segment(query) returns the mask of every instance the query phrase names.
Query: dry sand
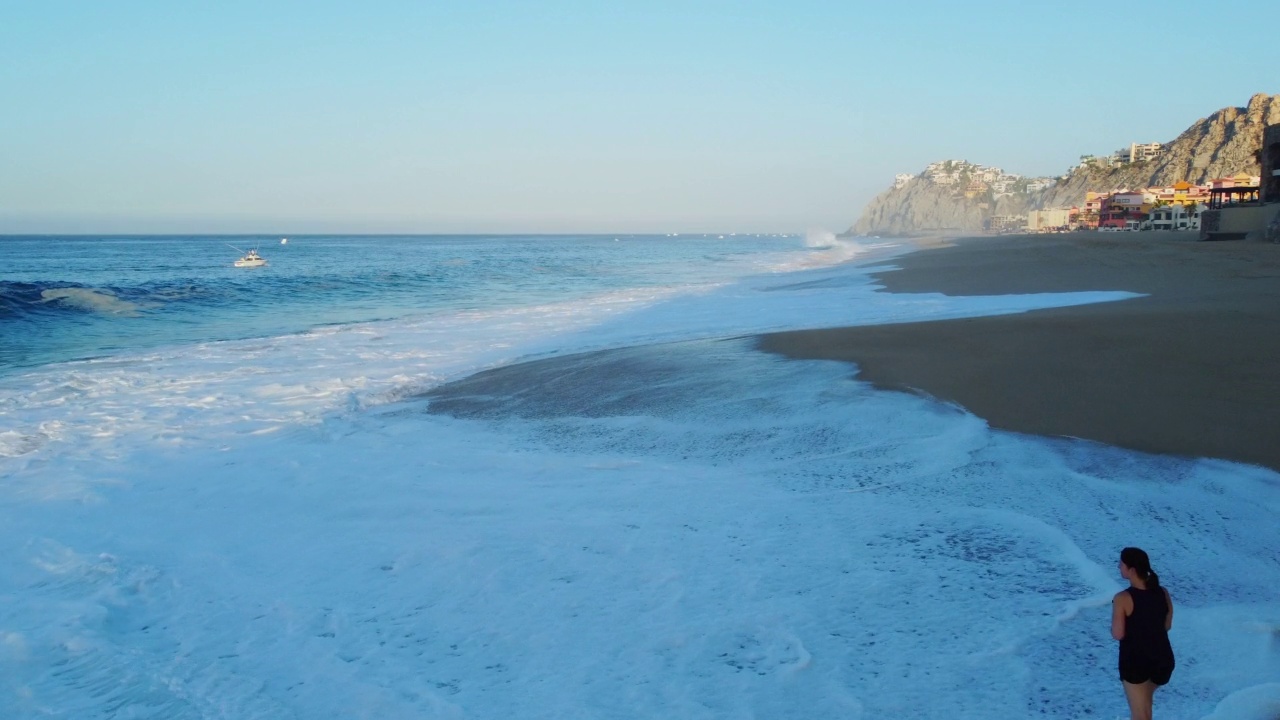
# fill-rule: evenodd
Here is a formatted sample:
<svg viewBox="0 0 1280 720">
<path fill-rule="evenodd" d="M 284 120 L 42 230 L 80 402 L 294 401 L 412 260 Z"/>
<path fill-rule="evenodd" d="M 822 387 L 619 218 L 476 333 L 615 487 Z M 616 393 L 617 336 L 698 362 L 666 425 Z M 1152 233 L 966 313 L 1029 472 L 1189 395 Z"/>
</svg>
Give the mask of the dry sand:
<svg viewBox="0 0 1280 720">
<path fill-rule="evenodd" d="M 1053 436 L 1074 436 L 1147 452 L 1228 459 L 1280 469 L 1280 245 L 1240 242 L 1199 243 L 1191 233 L 1087 234 L 960 239 L 951 246 L 919 251 L 892 261 L 903 269 L 877 274 L 888 292 L 974 295 L 1120 289 L 1149 295 L 1137 299 L 995 317 L 771 334 L 760 338 L 760 348 L 795 358 L 832 359 L 856 362 L 859 377 L 883 388 L 914 390 L 959 404 L 999 429 Z"/>
</svg>

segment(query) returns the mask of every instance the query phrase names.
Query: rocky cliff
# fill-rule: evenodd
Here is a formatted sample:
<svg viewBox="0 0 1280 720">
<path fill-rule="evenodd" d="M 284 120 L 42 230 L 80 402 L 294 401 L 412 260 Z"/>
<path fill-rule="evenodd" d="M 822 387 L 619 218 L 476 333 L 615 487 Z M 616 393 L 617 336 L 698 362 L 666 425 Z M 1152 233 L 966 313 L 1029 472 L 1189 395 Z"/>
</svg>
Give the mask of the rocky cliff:
<svg viewBox="0 0 1280 720">
<path fill-rule="evenodd" d="M 1195 183 L 1242 172 L 1257 174 L 1260 170 L 1258 152 L 1264 127 L 1280 123 L 1280 95 L 1254 95 L 1246 107 L 1228 107 L 1198 121 L 1172 141 L 1164 144 L 1158 159 L 1137 163 L 1114 165 L 1104 162 L 1084 163 L 1044 190 L 992 199 L 990 195 L 966 195 L 953 186 L 938 185 L 923 173 L 900 187 L 892 188 L 873 199 L 850 230 L 850 234 L 901 234 L 954 231 L 974 232 L 983 230 L 992 215 L 1021 215 L 1032 209 L 1081 205 L 1086 191 L 1105 191 L 1170 185 L 1183 179 Z"/>
<path fill-rule="evenodd" d="M 970 198 L 948 186 L 936 184 L 925 177 L 916 177 L 901 187 L 885 191 L 870 202 L 857 222 L 847 233 L 866 235 L 901 235 L 923 233 L 982 232 L 991 215 L 1011 215 L 1024 214 L 1033 207 L 1034 195 L 1025 193 L 994 199 L 987 195 Z"/>
<path fill-rule="evenodd" d="M 1040 207 L 1067 207 L 1081 204 L 1086 191 L 1102 191 L 1172 185 L 1182 179 L 1199 185 L 1210 179 L 1244 172 L 1252 175 L 1260 172 L 1259 153 L 1264 128 L 1268 125 L 1280 123 L 1280 95 L 1257 94 L 1244 108 L 1228 107 L 1196 122 L 1163 149 L 1161 156 L 1156 160 L 1111 168 L 1081 167 L 1046 191 L 1039 200 Z"/>
</svg>

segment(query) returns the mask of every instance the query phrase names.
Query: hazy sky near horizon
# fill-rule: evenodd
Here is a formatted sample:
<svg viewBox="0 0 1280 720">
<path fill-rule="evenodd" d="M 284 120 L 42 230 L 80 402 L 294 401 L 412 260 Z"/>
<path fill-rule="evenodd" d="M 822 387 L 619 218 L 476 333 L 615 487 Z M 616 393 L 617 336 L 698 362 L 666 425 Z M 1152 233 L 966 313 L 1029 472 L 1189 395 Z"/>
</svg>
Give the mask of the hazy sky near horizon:
<svg viewBox="0 0 1280 720">
<path fill-rule="evenodd" d="M 1229 5 L 1173 0 L 1099 4 L 1002 0 L 886 2 L 578 2 L 255 2 L 181 3 L 0 0 L 0 232 L 611 232 L 844 230 L 897 172 L 917 172 L 933 159 L 962 158 L 1029 175 L 1060 174 L 1083 153 L 1106 153 L 1132 141 L 1168 141 L 1198 119 L 1259 92 L 1280 93 L 1280 46 L 1253 31 L 1280 23 L 1278 0 L 1237 0 Z"/>
</svg>

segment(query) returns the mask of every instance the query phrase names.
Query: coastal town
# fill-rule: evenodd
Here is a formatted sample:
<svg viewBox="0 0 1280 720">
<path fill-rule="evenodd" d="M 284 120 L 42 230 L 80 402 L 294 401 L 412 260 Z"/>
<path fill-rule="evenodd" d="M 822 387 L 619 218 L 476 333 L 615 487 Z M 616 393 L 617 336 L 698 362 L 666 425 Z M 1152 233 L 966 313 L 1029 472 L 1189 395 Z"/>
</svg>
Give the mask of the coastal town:
<svg viewBox="0 0 1280 720">
<path fill-rule="evenodd" d="M 1080 155 L 1078 161 L 1058 175 L 1022 176 L 994 166 L 953 159 L 931 162 L 919 173 L 895 175 L 892 185 L 869 201 L 846 235 L 885 236 L 954 234 L 1035 234 L 1079 231 L 1102 232 L 1175 231 L 1204 240 L 1260 238 L 1280 240 L 1280 96 L 1257 92 L 1245 105 L 1224 107 L 1196 121 L 1170 142 L 1131 142 L 1111 153 Z"/>
<path fill-rule="evenodd" d="M 1029 209 L 1022 213 L 990 214 L 985 230 L 994 234 L 1047 233 L 1078 231 L 1129 232 L 1158 230 L 1200 232 L 1203 211 L 1259 202 L 1262 179 L 1259 175 L 1238 173 L 1197 183 L 1181 180 L 1168 185 L 1130 188 L 1124 187 L 1103 191 L 1086 191 L 1076 204 L 1070 206 Z M 963 160 L 945 160 L 932 163 L 919 175 L 905 174 L 896 175 L 893 188 L 899 191 L 915 181 L 949 189 L 952 196 L 975 202 L 982 210 L 995 209 L 1003 198 L 1022 199 L 1029 206 L 1034 205 L 1037 196 L 1075 173 L 1109 169 L 1140 163 L 1150 163 L 1159 159 L 1165 147 L 1159 143 L 1134 143 L 1107 156 L 1085 155 L 1063 175 L 1056 177 L 1027 177 Z"/>
<path fill-rule="evenodd" d="M 963 160 L 947 160 L 931 163 L 920 175 L 900 174 L 895 177 L 894 188 L 901 188 L 914 179 L 919 178 L 940 186 L 952 187 L 956 193 L 971 199 L 983 197 L 993 200 L 1018 194 L 1039 192 L 1053 185 L 1058 178 L 1046 177 L 1029 177 L 1004 172 L 1001 168 L 976 164 Z"/>
<path fill-rule="evenodd" d="M 1137 188 L 1123 188 L 1100 192 L 1087 191 L 1079 205 L 1030 211 L 1024 216 L 992 216 L 991 232 L 1018 232 L 1037 233 L 1091 230 L 1116 232 L 1162 230 L 1199 232 L 1201 215 L 1204 210 L 1257 201 L 1261 176 L 1240 173 L 1229 177 L 1215 178 L 1203 184 L 1180 181 L 1168 186 Z"/>
</svg>

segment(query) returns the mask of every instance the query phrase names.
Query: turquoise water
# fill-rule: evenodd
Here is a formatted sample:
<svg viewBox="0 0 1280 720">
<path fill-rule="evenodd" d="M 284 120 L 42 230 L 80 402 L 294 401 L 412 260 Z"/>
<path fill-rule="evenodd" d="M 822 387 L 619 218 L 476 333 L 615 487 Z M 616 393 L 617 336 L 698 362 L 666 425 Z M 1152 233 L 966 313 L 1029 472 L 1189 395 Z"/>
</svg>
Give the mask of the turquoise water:
<svg viewBox="0 0 1280 720">
<path fill-rule="evenodd" d="M 799 237 L 714 236 L 297 236 L 282 245 L 279 237 L 160 236 L 156 237 L 0 237 L 6 269 L 0 280 L 0 372 L 166 345 L 284 335 L 328 325 L 403 318 L 423 313 L 522 306 L 660 284 L 715 281 L 717 265 L 725 265 L 722 275 L 741 270 L 740 262 L 766 262 L 770 256 L 804 247 Z M 270 265 L 260 268 L 234 268 L 238 248 L 258 248 Z"/>
</svg>

